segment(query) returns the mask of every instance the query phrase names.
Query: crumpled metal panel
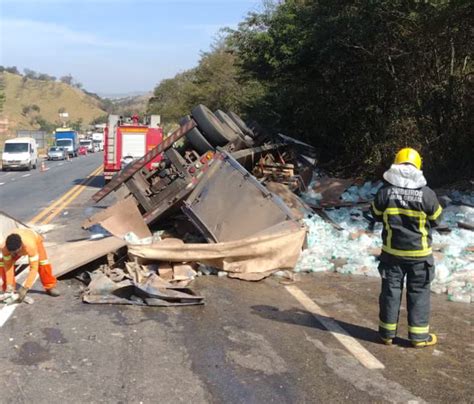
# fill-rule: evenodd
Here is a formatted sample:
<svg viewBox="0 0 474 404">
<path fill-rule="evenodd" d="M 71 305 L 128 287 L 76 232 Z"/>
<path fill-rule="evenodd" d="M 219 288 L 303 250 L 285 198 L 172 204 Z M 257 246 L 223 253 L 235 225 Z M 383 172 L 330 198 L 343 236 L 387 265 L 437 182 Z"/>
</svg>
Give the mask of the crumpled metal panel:
<svg viewBox="0 0 474 404">
<path fill-rule="evenodd" d="M 185 202 L 183 210 L 190 219 L 208 240 L 215 242 L 233 241 L 248 237 L 284 221 L 296 219 L 291 211 L 280 198 L 269 191 L 228 153 L 220 149 L 216 156 L 216 160 L 208 171 L 204 175 L 195 189 Z"/>
</svg>

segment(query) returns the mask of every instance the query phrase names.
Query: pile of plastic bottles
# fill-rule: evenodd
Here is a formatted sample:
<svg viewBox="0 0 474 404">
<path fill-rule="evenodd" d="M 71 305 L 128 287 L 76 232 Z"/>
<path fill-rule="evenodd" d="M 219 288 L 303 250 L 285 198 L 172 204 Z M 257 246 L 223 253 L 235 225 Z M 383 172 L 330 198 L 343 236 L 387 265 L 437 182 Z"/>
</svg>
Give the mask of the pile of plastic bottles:
<svg viewBox="0 0 474 404">
<path fill-rule="evenodd" d="M 304 220 L 308 228 L 308 247 L 301 255 L 295 271 L 302 272 L 336 271 L 345 274 L 372 276 L 379 276 L 378 269 L 378 261 L 374 254 L 375 249 L 381 247 L 381 224 L 377 223 L 373 231 L 369 230 L 369 222 L 363 218 L 361 209 L 355 208 L 326 209 L 328 216 L 344 230 L 338 230 L 316 214 Z M 433 246 L 440 252 L 435 253 L 436 275 L 432 285 L 432 292 L 437 293 L 446 293 L 450 301 L 469 303 L 474 301 L 474 253 L 470 250 L 474 245 L 474 231 L 458 228 L 458 221 L 474 224 L 474 208 L 467 206 L 450 204 L 445 209 L 443 215 L 443 223 L 448 225 L 451 233 L 443 233 L 433 232 Z M 380 183 L 374 184 L 369 182 L 360 187 L 352 186 L 341 196 L 346 200 L 355 202 L 361 199 L 371 199 L 380 187 Z M 449 195 L 452 203 L 474 203 L 474 193 L 466 194 L 455 191 Z M 315 200 L 314 192 L 308 195 L 310 200 Z M 307 199 L 305 194 L 302 199 Z"/>
</svg>

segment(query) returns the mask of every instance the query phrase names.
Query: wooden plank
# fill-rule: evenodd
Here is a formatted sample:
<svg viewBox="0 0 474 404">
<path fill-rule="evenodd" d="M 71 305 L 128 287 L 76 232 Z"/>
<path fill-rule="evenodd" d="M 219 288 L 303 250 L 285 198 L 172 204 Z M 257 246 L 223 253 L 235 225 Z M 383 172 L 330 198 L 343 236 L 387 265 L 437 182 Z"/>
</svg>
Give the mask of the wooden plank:
<svg viewBox="0 0 474 404">
<path fill-rule="evenodd" d="M 100 240 L 83 240 L 79 241 L 47 246 L 47 250 L 48 256 L 53 268 L 53 274 L 57 277 L 62 276 L 89 263 L 121 248 L 126 245 L 125 241 L 114 237 L 108 237 Z"/>
</svg>

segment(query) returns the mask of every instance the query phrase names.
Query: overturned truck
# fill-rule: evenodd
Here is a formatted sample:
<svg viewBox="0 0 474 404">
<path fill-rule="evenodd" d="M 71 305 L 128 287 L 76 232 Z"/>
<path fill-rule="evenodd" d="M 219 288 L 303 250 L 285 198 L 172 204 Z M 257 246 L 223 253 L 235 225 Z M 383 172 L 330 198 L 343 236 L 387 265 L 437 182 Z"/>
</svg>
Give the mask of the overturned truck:
<svg viewBox="0 0 474 404">
<path fill-rule="evenodd" d="M 214 114 L 202 104 L 193 109 L 192 116 L 183 117 L 179 128 L 143 157 L 127 166 L 121 173 L 116 175 L 107 185 L 92 197 L 97 203 L 113 191 L 126 189 L 127 198 L 133 197 L 146 223 L 151 225 L 181 209 L 210 242 L 229 241 L 248 236 L 282 221 L 296 219 L 293 211 L 278 197 L 264 185 L 271 182 L 284 183 L 292 192 L 304 191 L 310 180 L 314 163 L 314 148 L 284 135 L 271 136 L 254 132 L 236 114 L 219 111 Z M 157 169 L 151 170 L 145 166 L 158 155 L 162 155 L 162 159 Z"/>
<path fill-rule="evenodd" d="M 300 220 L 308 209 L 296 195 L 305 190 L 311 179 L 315 163 L 315 151 L 311 146 L 284 135 L 270 135 L 251 128 L 233 112 L 213 111 L 199 104 L 191 113 L 180 121 L 180 127 L 144 156 L 128 165 L 97 193 L 92 198 L 97 203 L 116 190 L 123 200 L 86 220 L 84 227 L 89 228 L 98 223 L 114 235 L 121 237 L 133 230 L 139 238 L 151 235 L 149 228 L 161 228 L 161 224 L 184 215 L 203 238 L 200 243 L 186 243 L 176 238 L 162 240 L 148 245 L 128 243 L 128 253 L 131 258 L 140 263 L 159 262 L 169 264 L 197 263 L 228 272 L 229 277 L 247 280 L 260 280 L 279 269 L 290 269 L 294 267 L 304 243 L 306 231 Z M 159 166 L 151 170 L 147 163 L 161 156 Z"/>
</svg>

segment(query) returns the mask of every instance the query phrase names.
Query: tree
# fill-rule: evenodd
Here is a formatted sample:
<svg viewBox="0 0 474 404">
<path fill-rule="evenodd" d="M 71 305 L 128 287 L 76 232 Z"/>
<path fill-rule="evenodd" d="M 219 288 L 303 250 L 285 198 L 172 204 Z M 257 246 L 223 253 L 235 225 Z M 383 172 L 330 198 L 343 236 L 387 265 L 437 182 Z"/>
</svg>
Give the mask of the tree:
<svg viewBox="0 0 474 404">
<path fill-rule="evenodd" d="M 261 89 L 261 85 L 254 80 L 240 80 L 241 71 L 236 61 L 236 56 L 224 40 L 216 40 L 210 51 L 202 54 L 197 67 L 178 74 L 174 78 L 164 80 L 155 88 L 154 95 L 149 101 L 147 112 L 160 114 L 164 121 L 176 123 L 181 117 L 189 113 L 193 106 L 200 103 L 204 104 L 213 110 L 218 109 L 240 111 L 242 105 L 247 105 L 250 101 Z"/>
<path fill-rule="evenodd" d="M 250 14 L 237 30 L 230 31 L 227 40 L 241 71 L 240 80 L 256 80 L 261 86 L 260 96 L 244 107 L 248 113 L 273 130 L 295 134 L 319 147 L 324 161 L 332 162 L 331 167 L 348 166 L 352 175 L 356 172 L 372 174 L 390 161 L 396 149 L 408 144 L 421 150 L 431 176 L 441 181 L 458 173 L 473 173 L 471 126 L 468 117 L 472 112 L 472 60 L 473 30 L 469 28 L 473 9 L 472 4 L 464 0 L 452 1 L 430 1 L 380 0 L 363 2 L 336 0 L 306 1 L 288 0 L 277 4 L 261 13 Z"/>
<path fill-rule="evenodd" d="M 16 66 L 13 66 L 9 67 L 5 67 L 5 71 L 10 73 L 13 74 L 20 75 L 20 73 Z"/>
<path fill-rule="evenodd" d="M 82 117 L 71 123 L 71 128 L 77 131 L 79 131 L 82 129 L 83 121 Z"/>
<path fill-rule="evenodd" d="M 4 103 L 6 99 L 5 92 L 5 88 L 4 79 L 3 75 L 1 76 L 0 77 L 0 112 L 4 111 L 3 110 Z"/>
<path fill-rule="evenodd" d="M 25 78 L 34 80 L 39 78 L 38 77 L 39 73 L 38 73 L 33 70 L 27 68 L 23 69 L 24 75 Z"/>
<path fill-rule="evenodd" d="M 106 114 L 93 119 L 90 123 L 90 125 L 95 125 L 100 124 L 107 123 L 108 119 L 108 115 Z"/>
<path fill-rule="evenodd" d="M 39 73 L 37 77 L 38 80 L 47 81 L 56 81 L 56 77 L 54 76 L 49 75 L 44 73 Z"/>
<path fill-rule="evenodd" d="M 69 74 L 61 77 L 60 77 L 59 81 L 68 85 L 72 85 L 74 78 L 73 79 L 72 75 Z"/>
</svg>

